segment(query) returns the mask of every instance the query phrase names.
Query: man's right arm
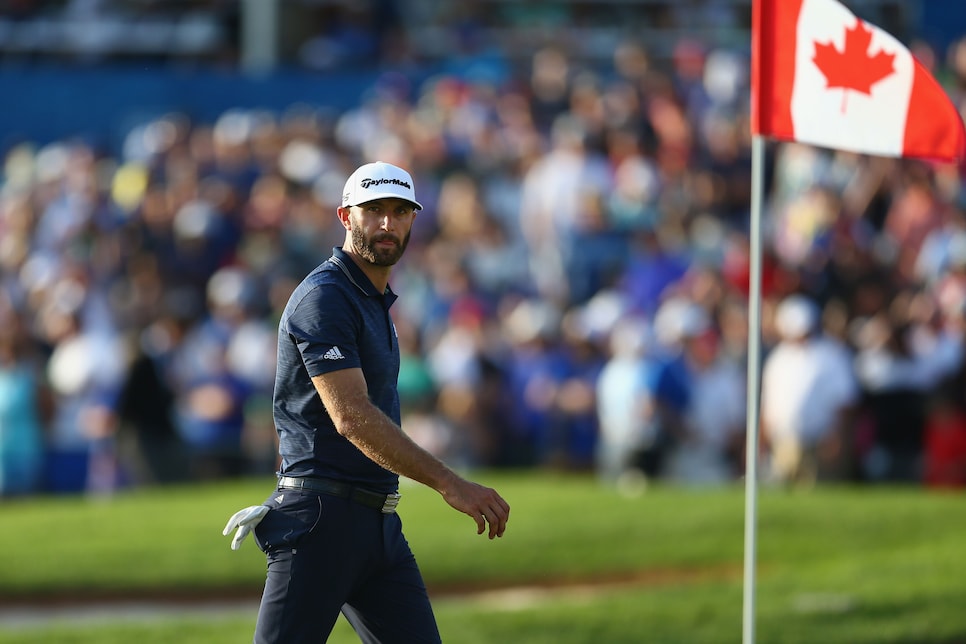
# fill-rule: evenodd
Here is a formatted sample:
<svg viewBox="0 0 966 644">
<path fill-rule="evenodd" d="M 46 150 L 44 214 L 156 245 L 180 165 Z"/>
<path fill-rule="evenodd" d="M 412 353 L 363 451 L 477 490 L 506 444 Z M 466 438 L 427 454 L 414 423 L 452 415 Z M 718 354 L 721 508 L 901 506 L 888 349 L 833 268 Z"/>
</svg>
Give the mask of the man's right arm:
<svg viewBox="0 0 966 644">
<path fill-rule="evenodd" d="M 313 383 L 338 432 L 378 465 L 399 475 L 415 480 L 439 492 L 450 506 L 470 516 L 477 523 L 478 534 L 482 534 L 489 523 L 489 538 L 501 537 L 505 531 L 510 509 L 508 504 L 495 490 L 464 479 L 408 437 L 397 424 L 371 402 L 362 369 L 350 368 L 327 373 L 313 378 Z"/>
</svg>

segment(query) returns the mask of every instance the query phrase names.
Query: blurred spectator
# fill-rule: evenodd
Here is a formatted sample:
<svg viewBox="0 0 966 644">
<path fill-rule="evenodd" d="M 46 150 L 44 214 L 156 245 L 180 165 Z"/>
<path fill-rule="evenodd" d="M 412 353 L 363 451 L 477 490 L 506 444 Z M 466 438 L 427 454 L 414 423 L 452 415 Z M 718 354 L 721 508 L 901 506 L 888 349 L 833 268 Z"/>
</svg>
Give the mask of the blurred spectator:
<svg viewBox="0 0 966 644">
<path fill-rule="evenodd" d="M 206 345 L 196 357 L 205 363 L 205 369 L 182 383 L 182 401 L 179 407 L 179 424 L 182 436 L 188 447 L 192 478 L 198 480 L 206 480 L 241 476 L 250 472 L 248 457 L 244 450 L 245 412 L 245 401 L 249 392 L 244 382 L 228 369 L 224 347 L 217 344 Z"/>
<path fill-rule="evenodd" d="M 537 281 L 536 286 L 541 296 L 565 306 L 585 301 L 598 289 L 606 285 L 607 262 L 621 256 L 620 243 L 611 236 L 602 201 L 611 188 L 611 177 L 606 161 L 599 152 L 588 148 L 586 126 L 573 115 L 563 115 L 554 120 L 551 135 L 552 149 L 531 167 L 524 178 L 520 209 L 520 218 L 524 236 L 527 242 L 532 274 Z"/>
<path fill-rule="evenodd" d="M 947 208 L 941 225 L 929 232 L 924 239 L 916 258 L 914 275 L 925 284 L 934 285 L 942 281 L 947 271 L 961 272 L 966 265 L 966 214 L 960 208 Z"/>
<path fill-rule="evenodd" d="M 44 430 L 50 403 L 40 357 L 19 323 L 8 317 L 4 321 L 0 337 L 0 497 L 35 493 L 42 490 L 44 482 L 45 441 Z"/>
<path fill-rule="evenodd" d="M 532 55 L 529 82 L 529 107 L 535 124 L 541 134 L 546 137 L 550 134 L 553 125 L 561 115 L 567 113 L 572 82 L 573 71 L 571 67 L 571 61 L 563 49 L 551 46 L 539 49 Z"/>
<path fill-rule="evenodd" d="M 931 175 L 924 166 L 912 166 L 901 176 L 901 183 L 894 187 L 895 193 L 884 222 L 884 231 L 895 245 L 897 255 L 895 264 L 899 275 L 907 279 L 914 278 L 916 259 L 920 254 L 923 244 L 932 232 L 943 225 L 945 207 L 935 189 Z"/>
<path fill-rule="evenodd" d="M 913 327 L 909 317 L 910 298 L 896 299 L 891 310 L 881 312 L 857 324 L 855 343 L 857 347 L 855 371 L 864 393 L 862 408 L 871 424 L 861 458 L 863 473 L 870 481 L 919 482 L 922 474 L 923 437 L 927 400 L 935 384 L 925 363 L 929 356 L 920 355 L 912 341 Z"/>
<path fill-rule="evenodd" d="M 631 308 L 635 313 L 649 317 L 654 316 L 667 294 L 668 289 L 684 277 L 690 265 L 690 259 L 685 251 L 670 247 L 661 239 L 660 228 L 643 227 L 635 231 L 630 240 L 630 255 L 617 282 L 617 286 L 627 300 Z"/>
<path fill-rule="evenodd" d="M 116 411 L 118 419 L 117 440 L 120 465 L 129 481 L 135 485 L 166 484 L 189 480 L 188 454 L 175 421 L 176 393 L 169 381 L 168 360 L 184 332 L 184 321 L 170 314 L 158 318 L 132 341 L 137 343 L 116 403 Z"/>
<path fill-rule="evenodd" d="M 701 307 L 686 297 L 671 295 L 663 301 L 654 315 L 654 331 L 658 349 L 659 368 L 655 385 L 655 399 L 660 431 L 668 449 L 671 453 L 685 435 L 686 416 L 693 403 L 692 390 L 693 386 L 692 375 L 685 351 L 686 344 L 706 331 L 709 323 L 707 314 Z"/>
<path fill-rule="evenodd" d="M 931 396 L 931 404 L 925 421 L 924 474 L 924 482 L 928 487 L 959 489 L 966 487 L 966 394 L 962 377 L 949 381 Z"/>
<path fill-rule="evenodd" d="M 822 334 L 819 307 L 811 300 L 799 294 L 783 299 L 775 313 L 775 321 L 781 340 L 765 358 L 762 375 L 761 408 L 761 428 L 768 455 L 768 476 L 776 482 L 787 484 L 811 485 L 819 481 L 848 480 L 853 474 L 852 423 L 854 410 L 859 401 L 859 389 L 853 372 L 852 358 L 847 347 Z"/>
<path fill-rule="evenodd" d="M 551 461 L 558 467 L 574 470 L 589 470 L 593 468 L 598 434 L 596 387 L 605 358 L 606 350 L 601 345 L 602 336 L 587 317 L 586 309 L 570 309 L 561 321 L 561 340 L 565 364 L 565 372 L 554 402 L 555 418 L 553 429 L 555 436 L 551 437 Z"/>
<path fill-rule="evenodd" d="M 43 323 L 46 335 L 55 344 L 47 366 L 47 375 L 56 398 L 48 445 L 47 483 L 50 491 L 63 493 L 82 492 L 108 493 L 122 484 L 114 441 L 115 421 L 113 405 L 122 381 L 126 359 L 124 346 L 110 329 L 85 324 L 79 302 L 71 303 L 62 299 L 46 309 Z"/>
<path fill-rule="evenodd" d="M 424 350 L 426 365 L 438 392 L 435 409 L 440 421 L 451 430 L 443 442 L 449 445 L 448 452 L 451 458 L 467 464 L 485 462 L 492 457 L 493 449 L 488 429 L 480 423 L 480 409 L 476 394 L 483 381 L 485 339 L 483 321 L 483 310 L 478 301 L 463 290 L 450 304 L 445 324 L 427 335 L 428 345 Z"/>
<path fill-rule="evenodd" d="M 660 188 L 657 171 L 653 163 L 639 152 L 635 143 L 631 152 L 617 160 L 614 175 L 615 184 L 614 189 L 606 198 L 605 203 L 608 218 L 617 233 L 633 235 L 639 231 L 644 232 L 655 230 L 660 225 L 661 215 L 656 204 Z"/>
<path fill-rule="evenodd" d="M 658 354 L 659 365 L 655 387 L 655 399 L 659 429 L 667 451 L 663 475 L 671 480 L 699 483 L 719 483 L 728 479 L 725 447 L 728 435 L 735 430 L 736 409 L 730 396 L 740 393 L 740 389 L 731 389 L 727 378 L 730 374 L 722 374 L 725 380 L 719 380 L 714 371 L 725 364 L 714 365 L 716 334 L 709 312 L 690 297 L 676 294 L 665 298 L 654 316 L 655 337 L 660 347 Z M 706 423 L 709 412 L 715 414 L 715 423 L 711 426 Z"/>
<path fill-rule="evenodd" d="M 462 464 L 467 459 L 464 451 L 460 449 L 457 431 L 441 414 L 434 413 L 438 407 L 437 387 L 431 368 L 426 359 L 418 329 L 403 316 L 395 323 L 400 347 L 399 391 L 403 429 L 415 442 L 438 458 L 448 463 Z M 464 396 L 461 402 L 466 402 L 469 398 Z"/>
<path fill-rule="evenodd" d="M 247 412 L 256 392 L 268 397 L 274 372 L 274 332 L 252 316 L 257 311 L 255 282 L 247 271 L 237 267 L 225 267 L 217 271 L 207 283 L 208 315 L 190 329 L 175 350 L 174 372 L 180 396 L 178 425 L 192 459 L 192 475 L 197 478 L 220 478 L 248 474 L 251 466 L 245 442 L 249 418 Z M 263 448 L 271 447 L 271 442 L 256 441 Z"/>
<path fill-rule="evenodd" d="M 596 449 L 597 472 L 607 483 L 615 483 L 627 478 L 657 479 L 662 473 L 666 452 L 666 442 L 660 432 L 655 399 L 655 384 L 659 363 L 650 353 L 655 349 L 651 330 L 646 322 L 636 317 L 627 317 L 615 324 L 609 339 L 609 356 L 604 364 L 597 382 L 597 410 L 600 433 Z"/>
<path fill-rule="evenodd" d="M 669 479 L 688 484 L 723 484 L 735 480 L 739 473 L 741 448 L 744 442 L 746 394 L 745 375 L 740 365 L 722 350 L 718 328 L 708 319 L 694 324 L 681 339 L 683 359 L 688 372 L 690 396 L 681 427 L 681 433 L 675 442 L 669 461 L 668 474 Z"/>
<path fill-rule="evenodd" d="M 554 304 L 538 299 L 527 299 L 517 303 L 504 314 L 503 325 L 509 343 L 507 376 L 512 398 L 507 420 L 514 425 L 515 433 L 512 439 L 514 459 L 516 465 L 542 466 L 551 463 L 554 452 L 557 429 L 556 405 L 562 382 L 567 378 L 568 368 L 560 338 L 561 312 Z"/>
</svg>

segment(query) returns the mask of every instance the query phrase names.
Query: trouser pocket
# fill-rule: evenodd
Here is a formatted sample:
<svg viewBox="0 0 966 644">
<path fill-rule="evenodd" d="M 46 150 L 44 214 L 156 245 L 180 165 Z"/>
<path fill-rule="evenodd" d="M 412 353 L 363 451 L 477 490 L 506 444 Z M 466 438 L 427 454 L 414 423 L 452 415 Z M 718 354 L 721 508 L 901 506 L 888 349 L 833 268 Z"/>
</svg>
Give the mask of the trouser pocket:
<svg viewBox="0 0 966 644">
<path fill-rule="evenodd" d="M 252 532 L 259 548 L 265 553 L 282 548 L 292 548 L 317 527 L 322 517 L 323 507 L 322 499 L 319 494 L 296 490 L 278 490 L 264 503 L 270 510 Z"/>
</svg>

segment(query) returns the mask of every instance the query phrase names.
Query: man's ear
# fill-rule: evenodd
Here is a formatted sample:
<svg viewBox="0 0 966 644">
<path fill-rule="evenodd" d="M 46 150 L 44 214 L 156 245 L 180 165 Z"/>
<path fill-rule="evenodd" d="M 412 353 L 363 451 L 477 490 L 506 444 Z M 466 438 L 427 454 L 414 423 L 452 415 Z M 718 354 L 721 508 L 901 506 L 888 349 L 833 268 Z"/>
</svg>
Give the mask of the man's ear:
<svg viewBox="0 0 966 644">
<path fill-rule="evenodd" d="M 350 207 L 339 207 L 337 210 L 337 214 L 339 219 L 343 226 L 347 230 L 351 230 L 350 213 Z"/>
</svg>

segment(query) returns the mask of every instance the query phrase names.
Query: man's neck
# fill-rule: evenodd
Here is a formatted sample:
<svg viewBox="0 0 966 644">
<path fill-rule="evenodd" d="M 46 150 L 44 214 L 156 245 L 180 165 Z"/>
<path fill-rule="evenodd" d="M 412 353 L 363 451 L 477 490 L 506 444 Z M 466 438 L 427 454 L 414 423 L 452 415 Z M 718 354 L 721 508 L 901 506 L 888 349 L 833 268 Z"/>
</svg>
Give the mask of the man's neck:
<svg viewBox="0 0 966 644">
<path fill-rule="evenodd" d="M 349 246 L 344 246 L 343 250 L 353 261 L 368 278 L 378 292 L 382 294 L 386 291 L 391 270 L 391 266 L 380 266 L 373 264 L 362 257 Z"/>
</svg>

